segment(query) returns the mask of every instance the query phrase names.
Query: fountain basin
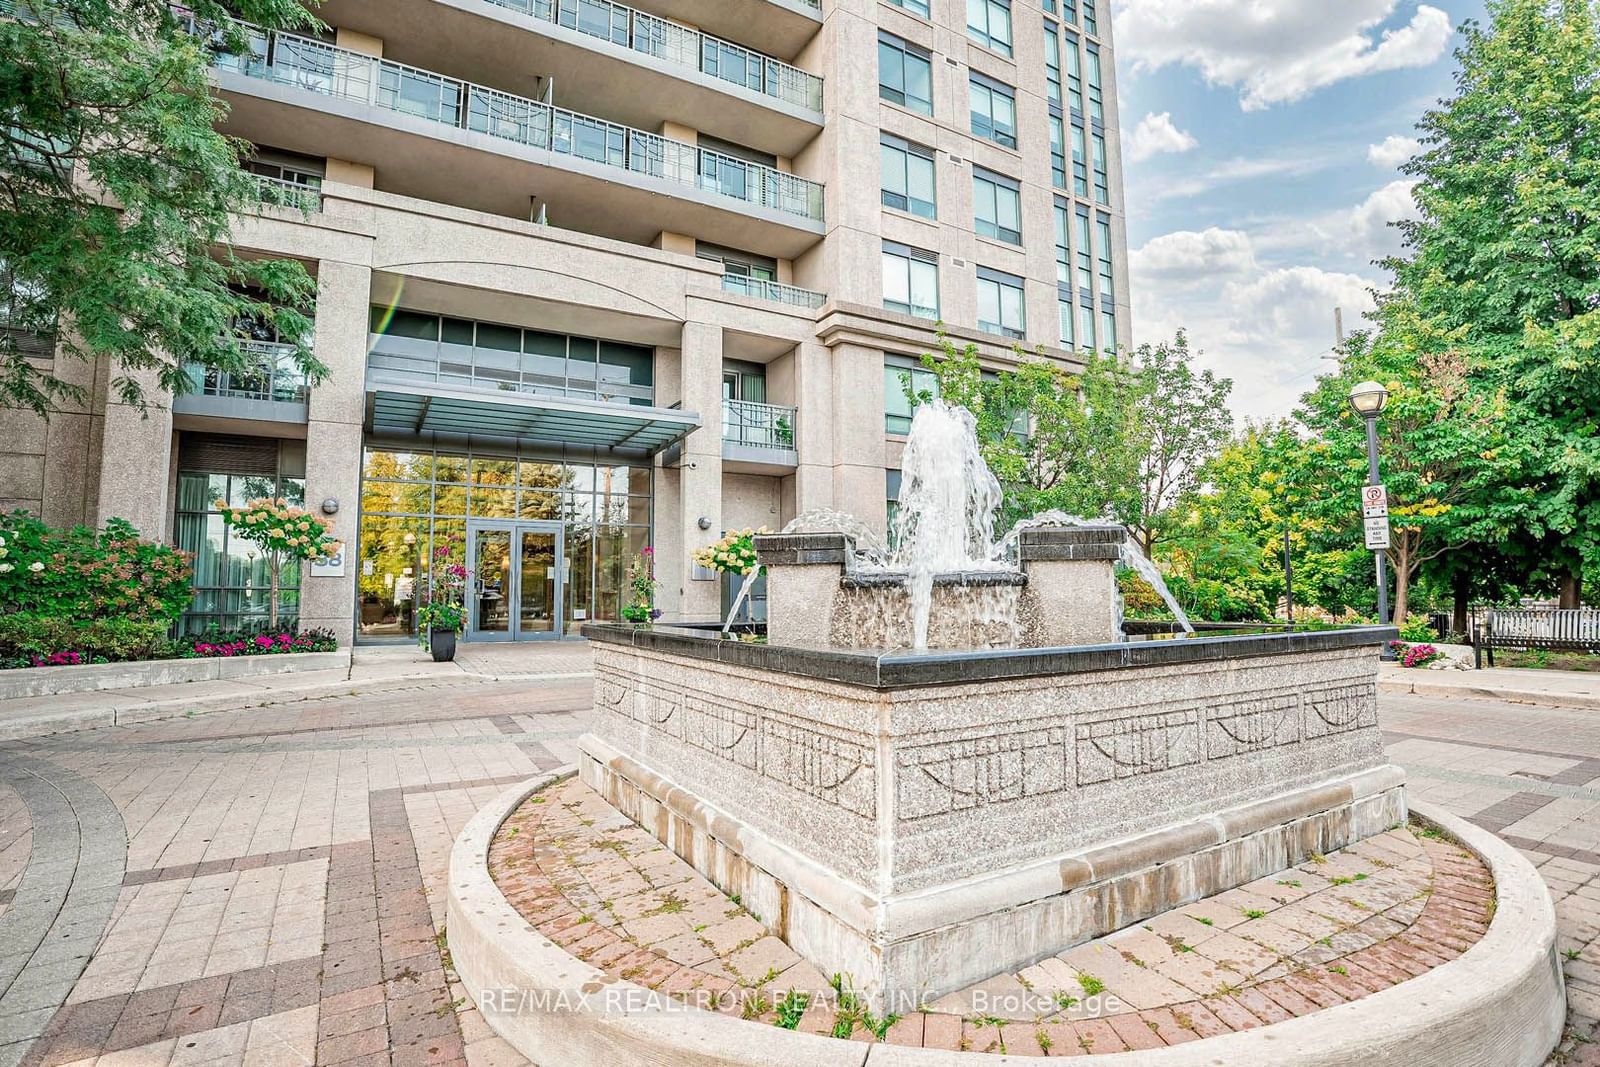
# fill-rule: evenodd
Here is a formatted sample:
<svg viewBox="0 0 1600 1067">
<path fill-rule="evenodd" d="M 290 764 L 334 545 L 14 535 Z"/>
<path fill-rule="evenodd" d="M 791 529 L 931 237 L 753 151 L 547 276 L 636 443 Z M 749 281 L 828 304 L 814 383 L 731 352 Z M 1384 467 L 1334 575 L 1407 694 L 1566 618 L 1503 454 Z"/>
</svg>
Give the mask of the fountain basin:
<svg viewBox="0 0 1600 1067">
<path fill-rule="evenodd" d="M 1376 653 L 1393 628 L 926 654 L 864 652 L 729 641 L 701 629 L 589 624 L 595 659 L 595 728 L 580 741 L 584 781 L 743 904 L 823 972 L 847 972 L 870 998 L 898 1010 L 1189 902 L 1224 891 L 1387 829 L 1406 817 L 1402 773 L 1384 762 L 1376 712 Z M 796 554 L 834 551 L 794 545 Z"/>
</svg>

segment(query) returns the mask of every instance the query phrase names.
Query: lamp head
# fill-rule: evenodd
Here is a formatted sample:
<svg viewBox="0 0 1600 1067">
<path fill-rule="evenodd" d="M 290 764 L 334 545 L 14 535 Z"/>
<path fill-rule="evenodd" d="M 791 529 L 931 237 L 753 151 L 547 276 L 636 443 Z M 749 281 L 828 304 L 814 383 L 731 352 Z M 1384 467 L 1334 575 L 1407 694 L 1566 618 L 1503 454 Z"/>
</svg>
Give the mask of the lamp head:
<svg viewBox="0 0 1600 1067">
<path fill-rule="evenodd" d="M 1353 387 L 1349 395 L 1350 404 L 1357 413 L 1368 418 L 1374 417 L 1381 413 L 1386 406 L 1389 395 L 1388 391 L 1379 383 L 1374 381 L 1365 381 Z"/>
</svg>

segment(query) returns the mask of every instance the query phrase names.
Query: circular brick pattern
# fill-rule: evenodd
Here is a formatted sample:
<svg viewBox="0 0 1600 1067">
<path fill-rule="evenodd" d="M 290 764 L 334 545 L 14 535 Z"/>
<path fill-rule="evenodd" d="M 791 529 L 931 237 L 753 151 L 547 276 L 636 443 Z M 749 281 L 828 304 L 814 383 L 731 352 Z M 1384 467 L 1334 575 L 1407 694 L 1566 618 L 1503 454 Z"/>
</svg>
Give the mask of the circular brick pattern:
<svg viewBox="0 0 1600 1067">
<path fill-rule="evenodd" d="M 1147 1050 L 1253 1029 L 1356 1001 L 1451 962 L 1484 936 L 1492 918 L 1496 887 L 1479 857 L 1425 825 L 1401 826 L 1332 855 L 1175 911 L 946 997 L 889 1023 L 841 1006 L 826 977 L 765 930 L 762 923 L 576 779 L 567 779 L 523 801 L 502 824 L 489 849 L 489 871 L 506 899 L 541 935 L 607 975 L 706 1007 L 767 1024 L 806 997 L 796 1030 L 859 1040 L 882 1040 L 891 1045 L 1036 1056 Z"/>
</svg>

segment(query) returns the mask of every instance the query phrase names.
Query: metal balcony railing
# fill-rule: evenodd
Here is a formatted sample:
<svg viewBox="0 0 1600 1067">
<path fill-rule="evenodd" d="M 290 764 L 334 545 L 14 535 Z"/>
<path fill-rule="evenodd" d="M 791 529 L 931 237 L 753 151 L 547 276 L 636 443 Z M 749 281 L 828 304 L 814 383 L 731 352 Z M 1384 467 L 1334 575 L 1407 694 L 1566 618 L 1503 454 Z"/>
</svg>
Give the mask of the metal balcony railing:
<svg viewBox="0 0 1600 1067">
<path fill-rule="evenodd" d="M 741 275 L 724 274 L 722 278 L 722 290 L 729 292 L 813 310 L 821 307 L 826 301 L 825 294 L 798 287 L 764 279 Z"/>
<path fill-rule="evenodd" d="M 815 221 L 823 220 L 823 185 L 812 181 L 655 134 L 341 48 L 298 35 L 249 27 L 250 51 L 237 55 L 218 51 L 213 62 L 218 69 L 369 105 L 446 125 L 716 193 L 757 206 Z"/>
<path fill-rule="evenodd" d="M 234 372 L 191 364 L 188 371 L 195 394 L 242 400 L 307 403 L 309 386 L 305 375 L 292 360 L 294 346 L 286 343 L 255 341 L 240 341 L 239 346 L 250 365 L 245 371 Z"/>
<path fill-rule="evenodd" d="M 622 46 L 810 110 L 823 110 L 823 79 L 764 54 L 609 0 L 486 0 L 491 4 Z"/>
<path fill-rule="evenodd" d="M 791 450 L 795 448 L 796 408 L 746 401 L 725 399 L 723 403 L 724 411 L 724 442 L 751 447 L 778 450 Z"/>
<path fill-rule="evenodd" d="M 285 207 L 307 213 L 320 211 L 322 199 L 319 187 L 307 184 L 261 175 L 252 175 L 257 191 L 257 201 L 265 206 Z"/>
</svg>

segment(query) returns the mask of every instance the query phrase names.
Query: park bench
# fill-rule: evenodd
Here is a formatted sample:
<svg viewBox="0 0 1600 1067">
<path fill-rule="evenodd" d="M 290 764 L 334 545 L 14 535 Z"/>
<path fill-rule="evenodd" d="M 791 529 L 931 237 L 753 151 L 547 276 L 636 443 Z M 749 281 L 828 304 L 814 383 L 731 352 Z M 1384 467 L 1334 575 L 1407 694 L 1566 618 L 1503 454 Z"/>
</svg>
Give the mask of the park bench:
<svg viewBox="0 0 1600 1067">
<path fill-rule="evenodd" d="M 1600 652 L 1600 609 L 1513 609 L 1490 611 L 1484 623 L 1474 628 L 1474 664 L 1480 668 L 1486 653 L 1490 667 L 1494 667 L 1494 650 L 1499 649 Z"/>
</svg>

